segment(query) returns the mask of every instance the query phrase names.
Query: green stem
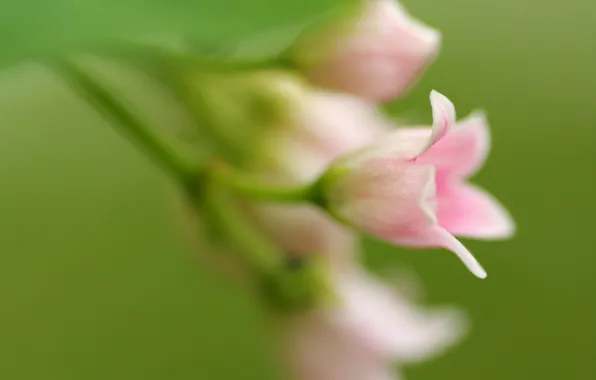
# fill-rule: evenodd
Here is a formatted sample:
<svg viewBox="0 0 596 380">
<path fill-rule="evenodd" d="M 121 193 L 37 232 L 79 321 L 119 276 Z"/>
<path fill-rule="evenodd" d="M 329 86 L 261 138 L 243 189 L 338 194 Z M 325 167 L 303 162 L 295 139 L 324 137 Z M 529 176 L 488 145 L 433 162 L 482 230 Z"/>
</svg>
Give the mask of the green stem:
<svg viewBox="0 0 596 380">
<path fill-rule="evenodd" d="M 219 127 L 220 122 L 214 117 L 214 108 L 209 102 L 204 90 L 201 86 L 209 78 L 203 78 L 197 73 L 196 79 L 201 79 L 205 81 L 198 85 L 183 80 L 177 76 L 172 83 L 177 99 L 185 106 L 196 125 L 199 130 L 206 135 L 209 140 L 215 145 L 217 151 L 226 157 L 237 161 L 242 155 L 241 153 L 242 145 L 234 140 Z"/>
<path fill-rule="evenodd" d="M 187 185 L 192 184 L 196 178 L 197 168 L 192 164 L 184 160 L 172 147 L 165 143 L 124 106 L 110 94 L 107 90 L 72 63 L 63 60 L 54 63 L 53 67 L 67 82 L 93 105 L 98 111 L 112 119 L 117 130 L 132 140 L 137 144 L 169 175 L 175 180 Z"/>
<path fill-rule="evenodd" d="M 221 120 L 214 116 L 217 112 L 221 112 L 213 102 L 210 92 L 215 88 L 221 88 L 223 82 L 217 77 L 232 72 L 241 72 L 283 66 L 288 67 L 292 64 L 285 53 L 262 58 L 251 58 L 204 54 L 191 46 L 183 43 L 176 46 L 137 41 L 119 39 L 107 44 L 96 46 L 95 51 L 128 63 L 132 63 L 137 67 L 141 66 L 146 70 L 150 70 L 152 75 L 157 77 L 171 90 L 173 95 L 184 105 L 197 126 L 206 137 L 212 145 L 214 150 L 224 155 L 236 163 L 240 163 L 245 157 L 247 148 L 245 140 L 236 138 L 231 133 L 221 126 Z"/>
<path fill-rule="evenodd" d="M 221 189 L 218 184 L 208 180 L 203 183 L 201 200 L 197 200 L 197 211 L 206 213 L 207 218 L 241 256 L 243 260 L 255 273 L 264 274 L 271 274 L 276 272 L 282 264 L 284 254 L 277 249 L 247 222 L 244 215 L 239 212 L 237 206 L 230 195 L 225 189 Z"/>
<path fill-rule="evenodd" d="M 251 174 L 236 170 L 222 162 L 211 166 L 207 171 L 207 175 L 212 178 L 215 182 L 228 188 L 237 193 L 256 199 L 285 203 L 293 203 L 308 202 L 312 200 L 313 196 L 313 184 L 300 185 L 296 186 L 284 186 L 265 182 Z"/>
<path fill-rule="evenodd" d="M 264 69 L 275 67 L 289 66 L 286 62 L 279 57 L 275 56 L 262 59 L 219 58 L 213 57 L 206 57 L 198 55 L 189 55 L 182 58 L 181 62 L 191 66 L 209 69 L 215 71 L 248 71 Z"/>
<path fill-rule="evenodd" d="M 149 60 L 166 60 L 173 63 L 180 68 L 201 68 L 213 71 L 244 71 L 264 69 L 274 67 L 290 67 L 292 64 L 285 54 L 276 55 L 262 58 L 245 58 L 229 56 L 227 57 L 205 55 L 195 50 L 191 50 L 186 47 L 176 48 L 160 45 L 127 40 L 119 40 L 107 46 L 99 47 L 100 52 L 104 52 L 110 55 L 135 57 L 141 60 L 151 59 Z"/>
<path fill-rule="evenodd" d="M 270 306 L 274 307 L 278 311 L 288 311 L 293 313 L 318 306 L 334 299 L 332 288 L 325 262 L 314 257 L 292 259 L 274 245 L 253 226 L 238 209 L 231 194 L 224 189 L 216 182 L 207 179 L 203 184 L 204 197 L 201 202 L 196 204 L 198 212 L 204 214 L 218 232 L 242 258 L 255 277 L 258 290 Z"/>
</svg>

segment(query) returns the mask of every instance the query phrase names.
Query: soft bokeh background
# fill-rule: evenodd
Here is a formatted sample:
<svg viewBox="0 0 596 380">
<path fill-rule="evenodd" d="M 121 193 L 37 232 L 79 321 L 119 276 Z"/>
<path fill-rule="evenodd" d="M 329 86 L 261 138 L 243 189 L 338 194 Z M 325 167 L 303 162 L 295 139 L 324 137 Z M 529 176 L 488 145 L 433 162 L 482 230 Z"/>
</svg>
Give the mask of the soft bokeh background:
<svg viewBox="0 0 596 380">
<path fill-rule="evenodd" d="M 0 85 L 0 214 L 1 247 L 0 266 L 0 378 L 17 380 L 156 379 L 275 379 L 260 338 L 259 311 L 238 289 L 216 282 L 199 267 L 180 240 L 166 180 L 159 171 L 50 74 L 35 69 L 6 72 Z M 596 69 L 596 4 L 591 0 L 552 1 L 548 0 L 411 0 L 404 2 L 414 14 L 445 32 L 443 52 L 414 92 L 398 108 L 407 112 L 428 113 L 427 92 L 433 87 L 453 99 L 461 116 L 477 107 L 486 108 L 492 125 L 494 150 L 476 182 L 491 190 L 511 209 L 519 224 L 519 236 L 507 243 L 466 242 L 489 271 L 488 280 L 476 280 L 448 252 L 407 252 L 371 243 L 371 264 L 379 268 L 398 263 L 415 270 L 424 282 L 428 303 L 456 303 L 467 310 L 473 323 L 472 333 L 462 344 L 443 357 L 406 370 L 409 380 L 451 379 L 596 379 L 596 251 L 596 184 L 594 180 L 596 161 Z M 176 111 L 152 98 L 154 115 L 164 124 L 185 122 Z"/>
</svg>

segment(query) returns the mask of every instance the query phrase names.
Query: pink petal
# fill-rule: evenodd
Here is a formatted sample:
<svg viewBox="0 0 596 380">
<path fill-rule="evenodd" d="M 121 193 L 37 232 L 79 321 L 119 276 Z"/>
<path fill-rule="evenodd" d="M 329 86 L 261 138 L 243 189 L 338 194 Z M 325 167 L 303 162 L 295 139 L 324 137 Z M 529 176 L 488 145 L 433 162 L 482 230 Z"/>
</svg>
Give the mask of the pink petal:
<svg viewBox="0 0 596 380">
<path fill-rule="evenodd" d="M 285 333 L 285 355 L 294 378 L 298 380 L 338 380 L 387 379 L 386 371 L 388 363 L 379 355 L 353 339 L 350 331 L 345 331 L 317 310 L 308 314 L 298 315 L 294 322 Z"/>
<path fill-rule="evenodd" d="M 471 272 L 478 277 L 483 279 L 487 277 L 487 273 L 481 265 L 475 258 L 467 249 L 463 244 L 447 231 L 441 228 L 437 230 L 437 236 L 440 237 L 441 241 L 440 245 L 447 249 L 448 249 L 455 253 Z"/>
<path fill-rule="evenodd" d="M 490 194 L 468 183 L 449 183 L 440 187 L 438 195 L 438 216 L 439 224 L 452 234 L 460 236 L 489 239 L 506 238 L 513 235 L 515 228 L 514 222 L 503 206 Z"/>
<path fill-rule="evenodd" d="M 464 245 L 460 242 L 443 227 L 437 225 L 432 227 L 416 229 L 412 228 L 408 229 L 403 229 L 394 235 L 391 239 L 395 244 L 418 247 L 443 247 L 455 253 L 471 272 L 479 278 L 486 278 L 486 272 L 480 264 L 470 252 L 466 249 Z"/>
<path fill-rule="evenodd" d="M 374 104 L 349 95 L 320 91 L 311 91 L 290 109 L 291 115 L 287 125 L 271 131 L 266 135 L 263 146 L 265 158 L 261 164 L 268 170 L 273 172 L 283 179 L 296 182 L 312 181 L 324 171 L 332 160 L 345 153 L 361 147 L 392 128 L 390 123 Z"/>
<path fill-rule="evenodd" d="M 433 89 L 431 92 L 430 99 L 432 108 L 433 120 L 432 133 L 427 148 L 424 150 L 427 150 L 444 137 L 445 137 L 451 127 L 455 125 L 456 121 L 456 115 L 454 105 L 448 98 Z"/>
<path fill-rule="evenodd" d="M 324 257 L 335 265 L 340 265 L 353 259 L 357 252 L 357 236 L 348 229 L 334 221 L 320 210 L 310 205 L 286 205 L 263 203 L 258 203 L 247 206 L 249 211 L 255 222 L 270 240 L 286 252 L 296 255 L 306 256 L 311 255 L 319 255 Z"/>
<path fill-rule="evenodd" d="M 374 104 L 350 95 L 321 91 L 312 91 L 306 98 L 302 106 L 297 108 L 295 119 L 298 134 L 315 148 L 332 158 L 365 145 L 380 135 L 387 132 L 392 128 L 390 123 Z"/>
<path fill-rule="evenodd" d="M 452 131 L 455 124 L 455 110 L 453 104 L 443 95 L 433 90 L 430 97 L 433 115 L 433 124 L 432 128 L 426 127 L 421 127 L 399 128 L 388 133 L 383 134 L 379 137 L 379 132 L 375 136 L 377 138 L 372 145 L 362 151 L 360 155 L 356 155 L 359 159 L 372 157 L 385 158 L 391 157 L 397 159 L 409 160 L 422 163 L 429 163 L 434 166 L 436 160 L 426 160 L 426 154 L 433 150 L 436 144 L 440 143 L 443 139 L 448 138 Z M 371 123 L 375 125 L 380 123 Z"/>
<path fill-rule="evenodd" d="M 373 235 L 390 240 L 413 227 L 422 228 L 434 225 L 437 221 L 434 212 L 434 197 L 435 189 L 434 180 L 435 172 L 433 167 L 428 165 L 420 165 L 403 160 L 381 159 L 368 159 L 363 162 L 360 167 L 347 174 L 332 187 L 328 194 L 329 203 L 335 214 L 345 221 Z"/>
<path fill-rule="evenodd" d="M 284 131 L 271 132 L 266 138 L 265 146 L 269 148 L 271 159 L 264 163 L 272 177 L 278 177 L 289 184 L 295 184 L 308 182 L 316 178 L 322 173 L 332 160 L 333 156 L 320 149 L 309 141 L 297 137 L 294 131 Z"/>
<path fill-rule="evenodd" d="M 380 136 L 374 143 L 372 147 L 364 151 L 363 156 L 368 157 L 388 158 L 386 157 L 400 158 L 404 160 L 409 160 L 418 162 L 418 158 L 427 148 L 431 139 L 432 129 L 428 127 L 414 127 L 412 128 L 399 128 Z"/>
<path fill-rule="evenodd" d="M 415 304 L 376 279 L 361 271 L 357 270 L 344 272 L 336 281 L 337 292 L 342 306 L 329 315 L 337 326 L 355 337 L 355 343 L 362 344 L 386 359 L 393 359 L 399 362 L 422 360 L 439 354 L 459 340 L 465 331 L 465 317 L 457 310 L 450 308 L 429 309 Z"/>
<path fill-rule="evenodd" d="M 485 117 L 483 113 L 477 111 L 465 119 L 458 122 L 454 128 L 450 129 L 448 134 L 438 141 L 421 156 L 416 162 L 432 164 L 437 168 L 438 176 L 461 177 L 468 177 L 478 170 L 484 162 L 488 153 L 490 145 L 490 137 L 488 125 Z"/>
</svg>

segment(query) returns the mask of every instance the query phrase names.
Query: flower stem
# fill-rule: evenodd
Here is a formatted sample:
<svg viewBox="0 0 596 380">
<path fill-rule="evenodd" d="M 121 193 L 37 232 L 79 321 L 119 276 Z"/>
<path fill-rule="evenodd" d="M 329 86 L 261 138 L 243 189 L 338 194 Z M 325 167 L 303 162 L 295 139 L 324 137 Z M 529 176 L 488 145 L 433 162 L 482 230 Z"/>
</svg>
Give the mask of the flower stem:
<svg viewBox="0 0 596 380">
<path fill-rule="evenodd" d="M 137 60 L 154 60 L 167 61 L 179 68 L 198 68 L 221 72 L 230 71 L 244 71 L 264 69 L 274 67 L 291 67 L 291 63 L 284 53 L 270 56 L 257 58 L 209 55 L 201 54 L 201 52 L 184 45 L 176 47 L 138 41 L 125 40 L 121 39 L 109 45 L 100 46 L 98 50 L 109 55 L 123 57 L 135 58 Z"/>
<path fill-rule="evenodd" d="M 267 183 L 251 174 L 235 169 L 230 166 L 220 162 L 218 162 L 208 168 L 207 173 L 215 182 L 226 187 L 239 194 L 256 199 L 264 200 L 283 203 L 291 203 L 308 202 L 312 200 L 313 189 L 313 185 L 309 183 L 305 185 L 289 186 Z"/>
<path fill-rule="evenodd" d="M 77 67 L 66 60 L 53 62 L 53 66 L 60 75 L 101 113 L 114 121 L 113 126 L 121 133 L 138 145 L 169 175 L 176 181 L 186 186 L 192 184 L 195 180 L 197 172 L 197 166 L 185 160 L 170 146 L 164 142 L 146 126 L 129 110 L 111 95 L 110 92 Z"/>
<path fill-rule="evenodd" d="M 202 212 L 218 231 L 242 258 L 245 264 L 256 274 L 274 273 L 281 265 L 284 253 L 280 251 L 266 239 L 247 222 L 244 215 L 240 213 L 231 195 L 226 189 L 222 189 L 214 182 L 207 180 L 202 183 L 202 197 L 195 200 L 198 214 Z"/>
<path fill-rule="evenodd" d="M 231 193 L 221 188 L 220 184 L 214 181 L 206 180 L 203 184 L 203 200 L 195 204 L 198 212 L 204 214 L 221 235 L 240 256 L 251 272 L 255 281 L 256 289 L 265 300 L 268 305 L 278 311 L 296 312 L 329 302 L 335 298 L 328 275 L 326 263 L 313 257 L 307 258 L 293 257 L 274 245 L 256 229 L 237 208 Z"/>
</svg>

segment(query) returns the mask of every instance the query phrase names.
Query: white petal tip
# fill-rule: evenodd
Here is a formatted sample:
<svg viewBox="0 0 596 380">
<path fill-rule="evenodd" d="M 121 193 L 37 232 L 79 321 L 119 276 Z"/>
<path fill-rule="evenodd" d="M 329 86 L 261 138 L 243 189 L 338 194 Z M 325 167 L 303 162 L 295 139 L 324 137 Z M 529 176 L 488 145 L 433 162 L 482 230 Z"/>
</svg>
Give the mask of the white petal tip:
<svg viewBox="0 0 596 380">
<path fill-rule="evenodd" d="M 485 279 L 487 277 L 487 273 L 485 270 L 471 254 L 463 256 L 463 255 L 456 253 L 460 258 L 469 270 L 477 277 L 481 279 Z"/>
<path fill-rule="evenodd" d="M 446 96 L 434 89 L 432 89 L 430 93 L 430 98 L 431 102 L 444 103 L 444 102 L 451 103 Z"/>
<path fill-rule="evenodd" d="M 474 110 L 462 121 L 469 120 L 476 121 L 488 124 L 488 118 L 487 113 L 484 109 L 480 108 Z"/>
<path fill-rule="evenodd" d="M 430 27 L 425 29 L 424 35 L 424 39 L 429 45 L 433 47 L 433 49 L 437 49 L 440 44 L 442 40 L 442 33 L 438 30 Z"/>
<path fill-rule="evenodd" d="M 497 240 L 508 240 L 514 237 L 517 231 L 515 223 L 510 218 L 508 221 L 503 223 L 499 228 L 492 231 L 492 239 Z"/>
<path fill-rule="evenodd" d="M 487 274 L 485 270 L 483 269 L 479 272 L 474 272 L 474 273 L 477 277 L 481 279 L 485 279 L 487 278 Z"/>
<path fill-rule="evenodd" d="M 433 135 L 431 138 L 431 144 L 432 144 L 442 138 L 447 132 L 449 128 L 455 124 L 456 120 L 456 114 L 454 105 L 447 97 L 435 90 L 432 90 L 430 94 L 430 100 L 432 109 L 433 121 Z"/>
<path fill-rule="evenodd" d="M 440 234 L 442 235 L 444 247 L 452 251 L 464 264 L 473 274 L 479 278 L 483 279 L 487 277 L 487 273 L 482 266 L 476 259 L 465 247 L 461 242 L 448 232 L 445 230 L 440 230 Z"/>
<path fill-rule="evenodd" d="M 503 207 L 498 203 L 496 203 L 497 207 L 496 213 L 498 217 L 494 228 L 493 235 L 496 239 L 509 239 L 513 237 L 517 232 L 517 226 L 513 218 L 509 212 Z"/>
<path fill-rule="evenodd" d="M 480 279 L 484 279 L 487 277 L 487 273 L 477 260 L 469 253 L 464 255 L 456 252 L 456 253 L 466 266 L 470 272 Z"/>
<path fill-rule="evenodd" d="M 517 231 L 517 227 L 514 220 L 504 207 L 500 206 L 496 201 L 493 203 L 492 218 L 487 220 L 487 222 L 483 225 L 477 225 L 477 232 L 466 234 L 461 234 L 461 236 L 468 236 L 471 238 L 482 240 L 508 240 L 514 237 Z"/>
<path fill-rule="evenodd" d="M 441 111 L 444 115 L 449 117 L 450 122 L 452 118 L 455 119 L 455 108 L 453 104 L 446 96 L 439 92 L 433 89 L 430 94 L 430 101 L 434 111 Z"/>
</svg>

